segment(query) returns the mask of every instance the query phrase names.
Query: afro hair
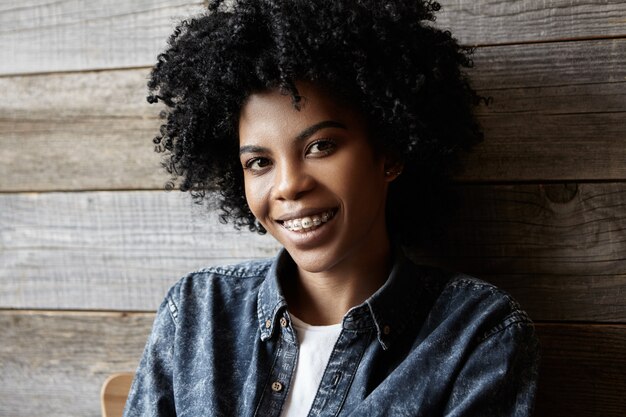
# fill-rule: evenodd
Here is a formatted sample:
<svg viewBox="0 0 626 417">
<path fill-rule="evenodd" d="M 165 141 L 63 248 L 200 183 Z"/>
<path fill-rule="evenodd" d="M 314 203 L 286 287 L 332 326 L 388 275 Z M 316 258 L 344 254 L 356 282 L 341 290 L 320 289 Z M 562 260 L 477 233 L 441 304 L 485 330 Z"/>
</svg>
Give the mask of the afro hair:
<svg viewBox="0 0 626 417">
<path fill-rule="evenodd" d="M 238 121 L 241 107 L 252 92 L 274 89 L 291 96 L 294 107 L 298 109 L 300 98 L 295 82 L 303 80 L 322 86 L 334 96 L 351 104 L 371 123 L 372 137 L 376 147 L 400 158 L 404 167 L 402 175 L 391 184 L 387 204 L 387 220 L 390 232 L 401 244 L 417 244 L 432 236 L 433 227 L 452 204 L 445 183 L 459 168 L 459 155 L 481 140 L 483 135 L 472 111 L 481 99 L 471 87 L 464 70 L 471 67 L 471 50 L 459 44 L 448 31 L 439 30 L 433 24 L 440 4 L 430 1 L 406 0 L 236 0 L 228 2 L 213 0 L 204 13 L 181 23 L 170 37 L 166 51 L 159 55 L 148 82 L 148 102 L 162 102 L 166 107 L 162 114 L 165 121 L 154 140 L 156 151 L 165 152 L 164 165 L 172 178 L 168 186 L 191 192 L 198 201 L 208 201 L 221 210 L 221 221 L 262 233 L 264 229 L 255 219 L 246 203 L 242 170 L 238 156 Z"/>
</svg>

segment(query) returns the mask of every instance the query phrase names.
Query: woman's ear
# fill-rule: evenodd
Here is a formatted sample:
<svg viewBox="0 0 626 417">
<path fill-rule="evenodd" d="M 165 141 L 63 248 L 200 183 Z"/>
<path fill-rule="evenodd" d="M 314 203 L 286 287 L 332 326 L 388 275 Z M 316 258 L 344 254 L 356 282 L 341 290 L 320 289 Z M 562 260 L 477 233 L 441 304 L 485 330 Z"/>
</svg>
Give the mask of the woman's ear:
<svg viewBox="0 0 626 417">
<path fill-rule="evenodd" d="M 396 157 L 387 157 L 384 166 L 385 170 L 384 172 L 386 180 L 390 182 L 394 180 L 403 172 L 404 164 Z"/>
</svg>

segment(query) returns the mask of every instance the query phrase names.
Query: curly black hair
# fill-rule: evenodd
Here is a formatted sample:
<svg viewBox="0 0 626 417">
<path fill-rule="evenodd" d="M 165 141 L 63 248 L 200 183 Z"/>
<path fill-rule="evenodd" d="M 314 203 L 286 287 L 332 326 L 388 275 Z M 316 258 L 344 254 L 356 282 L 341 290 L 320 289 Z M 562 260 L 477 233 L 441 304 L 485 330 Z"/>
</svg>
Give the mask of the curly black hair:
<svg viewBox="0 0 626 417">
<path fill-rule="evenodd" d="M 221 211 L 220 218 L 223 222 L 232 221 L 237 228 L 246 227 L 253 231 L 266 232 L 248 208 L 244 193 L 243 175 L 238 156 L 238 121 L 241 107 L 251 93 L 276 88 L 292 98 L 293 105 L 298 109 L 300 98 L 296 81 L 308 81 L 322 86 L 334 96 L 351 104 L 370 121 L 373 140 L 386 152 L 399 157 L 404 166 L 403 174 L 390 185 L 387 204 L 389 232 L 403 243 L 414 244 L 429 236 L 426 225 L 433 225 L 449 203 L 443 185 L 459 167 L 459 155 L 482 139 L 482 132 L 473 114 L 473 108 L 481 100 L 470 85 L 464 69 L 472 66 L 470 49 L 459 44 L 449 32 L 435 28 L 432 23 L 441 5 L 433 1 L 403 0 L 212 0 L 203 14 L 181 23 L 170 37 L 168 49 L 160 55 L 148 82 L 150 103 L 162 102 L 167 106 L 162 116 L 167 119 L 154 139 L 156 151 L 165 152 L 164 165 L 173 178 L 169 185 L 191 193 L 199 201 L 213 202 Z"/>
</svg>

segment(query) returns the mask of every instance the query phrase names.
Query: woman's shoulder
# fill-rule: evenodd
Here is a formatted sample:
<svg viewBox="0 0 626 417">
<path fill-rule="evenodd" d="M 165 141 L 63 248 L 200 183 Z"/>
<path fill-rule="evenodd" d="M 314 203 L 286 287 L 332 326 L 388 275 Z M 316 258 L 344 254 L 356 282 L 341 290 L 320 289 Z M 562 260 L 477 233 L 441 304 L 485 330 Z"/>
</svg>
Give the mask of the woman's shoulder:
<svg viewBox="0 0 626 417">
<path fill-rule="evenodd" d="M 493 284 L 479 278 L 466 274 L 433 267 L 420 267 L 422 274 L 428 275 L 438 282 L 439 289 L 433 293 L 433 298 L 428 320 L 432 325 L 455 322 L 463 324 L 462 328 L 474 330 L 481 340 L 510 327 L 533 327 L 532 320 L 522 307 L 509 292 Z"/>
<path fill-rule="evenodd" d="M 188 278 L 201 277 L 203 279 L 226 279 L 239 278 L 244 279 L 249 278 L 253 278 L 266 275 L 274 260 L 274 258 L 269 258 L 265 259 L 255 259 L 233 264 L 211 266 L 192 272 L 182 279 Z"/>
<path fill-rule="evenodd" d="M 233 304 L 252 299 L 251 294 L 255 293 L 266 278 L 274 260 L 270 259 L 257 259 L 234 264 L 211 266 L 194 271 L 185 275 L 169 289 L 166 298 L 171 310 L 179 310 L 185 306 L 195 306 L 229 302 Z"/>
<path fill-rule="evenodd" d="M 522 310 L 518 302 L 506 291 L 487 281 L 471 275 L 443 267 L 413 263 L 409 261 L 413 269 L 405 269 L 405 274 L 419 277 L 420 286 L 428 291 L 435 300 L 435 304 L 454 305 L 464 305 L 485 306 L 485 303 L 494 303 L 510 310 Z"/>
<path fill-rule="evenodd" d="M 524 313 L 520 305 L 509 292 L 485 280 L 463 273 L 450 273 L 449 278 L 444 287 L 442 293 L 442 297 L 457 301 L 462 305 L 476 306 L 482 308 L 488 307 L 501 309 L 507 312 L 517 312 Z"/>
</svg>

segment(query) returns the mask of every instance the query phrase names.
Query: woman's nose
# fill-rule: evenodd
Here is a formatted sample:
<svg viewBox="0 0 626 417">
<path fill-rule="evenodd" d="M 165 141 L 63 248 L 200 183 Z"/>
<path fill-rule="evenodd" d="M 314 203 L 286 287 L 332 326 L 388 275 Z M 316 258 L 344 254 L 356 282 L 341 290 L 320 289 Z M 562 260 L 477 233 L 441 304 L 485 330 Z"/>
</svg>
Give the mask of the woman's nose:
<svg viewBox="0 0 626 417">
<path fill-rule="evenodd" d="M 276 171 L 275 185 L 274 186 L 276 198 L 286 200 L 296 200 L 300 198 L 314 187 L 315 181 L 313 177 L 306 170 L 302 164 L 290 162 L 282 162 Z"/>
</svg>

